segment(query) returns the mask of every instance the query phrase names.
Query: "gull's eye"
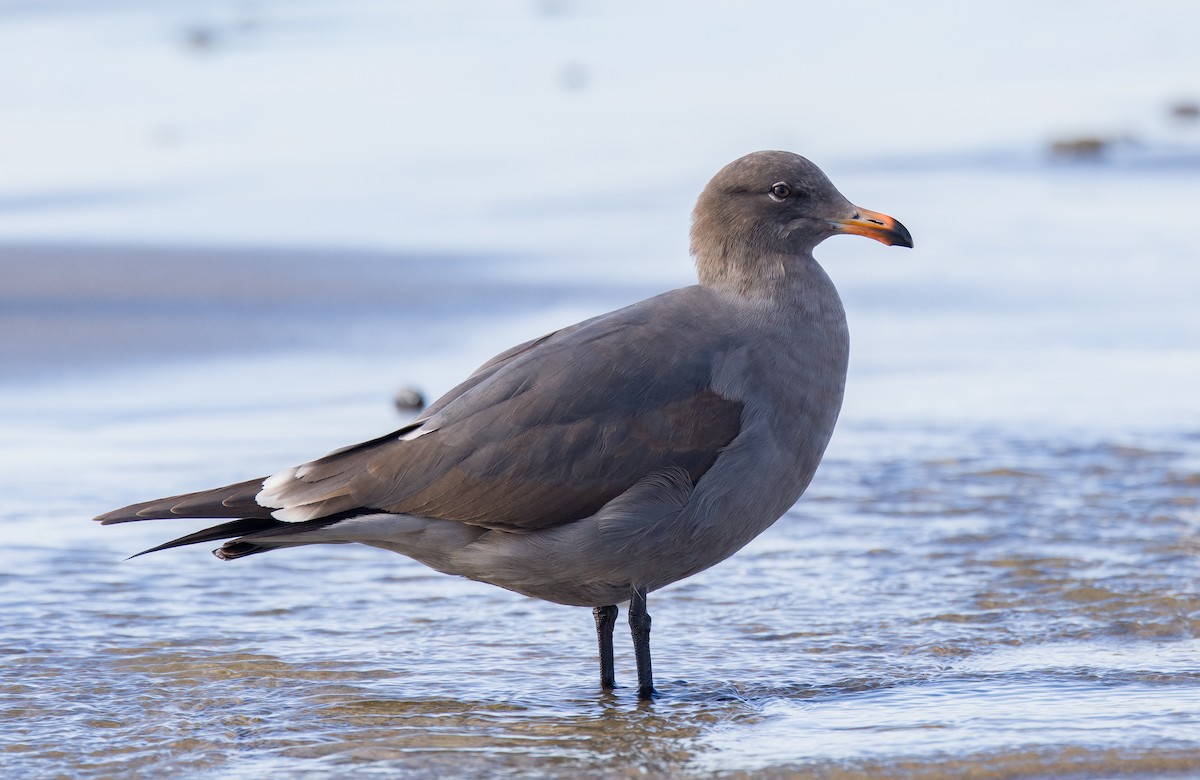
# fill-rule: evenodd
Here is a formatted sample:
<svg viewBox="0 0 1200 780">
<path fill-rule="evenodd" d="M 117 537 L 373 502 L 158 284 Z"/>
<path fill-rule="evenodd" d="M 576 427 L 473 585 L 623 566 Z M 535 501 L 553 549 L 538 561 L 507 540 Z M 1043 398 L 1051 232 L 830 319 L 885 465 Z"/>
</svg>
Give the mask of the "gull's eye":
<svg viewBox="0 0 1200 780">
<path fill-rule="evenodd" d="M 785 182 L 778 182 L 773 185 L 771 192 L 774 197 L 781 200 L 789 197 L 792 193 L 791 187 Z"/>
</svg>

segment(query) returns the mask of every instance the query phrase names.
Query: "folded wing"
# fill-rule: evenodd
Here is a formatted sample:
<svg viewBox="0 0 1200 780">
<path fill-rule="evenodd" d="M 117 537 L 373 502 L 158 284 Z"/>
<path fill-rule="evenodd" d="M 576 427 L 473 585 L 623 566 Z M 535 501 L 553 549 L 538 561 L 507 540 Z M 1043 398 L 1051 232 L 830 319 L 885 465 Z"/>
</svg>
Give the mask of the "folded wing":
<svg viewBox="0 0 1200 780">
<path fill-rule="evenodd" d="M 721 354 L 717 334 L 707 343 L 698 343 L 694 332 L 686 338 L 669 315 L 652 322 L 653 312 L 624 310 L 543 339 L 499 365 L 486 366 L 487 377 L 456 390 L 452 401 L 434 407 L 434 413 L 403 430 L 281 473 L 269 479 L 258 501 L 278 508 L 275 517 L 296 522 L 361 507 L 458 521 L 494 528 L 534 530 L 586 517 L 651 473 L 672 467 L 684 470 L 695 484 L 741 429 L 742 402 L 715 393 L 711 385 L 714 361 Z"/>
</svg>

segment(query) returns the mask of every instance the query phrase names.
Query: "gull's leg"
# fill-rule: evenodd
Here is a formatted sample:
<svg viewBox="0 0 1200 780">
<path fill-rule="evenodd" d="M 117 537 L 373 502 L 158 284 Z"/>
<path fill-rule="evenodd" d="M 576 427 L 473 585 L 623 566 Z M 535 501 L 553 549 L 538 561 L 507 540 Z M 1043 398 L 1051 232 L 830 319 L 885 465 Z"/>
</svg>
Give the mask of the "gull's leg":
<svg viewBox="0 0 1200 780">
<path fill-rule="evenodd" d="M 619 611 L 617 605 L 594 607 L 593 612 L 596 628 L 599 652 L 601 685 L 604 690 L 611 690 L 616 687 L 614 676 L 613 634 Z"/>
<path fill-rule="evenodd" d="M 651 621 L 646 605 L 646 593 L 644 589 L 635 589 L 631 598 L 628 617 L 634 645 L 638 677 L 638 695 L 640 699 L 652 699 L 658 692 L 654 689 L 649 640 Z"/>
</svg>

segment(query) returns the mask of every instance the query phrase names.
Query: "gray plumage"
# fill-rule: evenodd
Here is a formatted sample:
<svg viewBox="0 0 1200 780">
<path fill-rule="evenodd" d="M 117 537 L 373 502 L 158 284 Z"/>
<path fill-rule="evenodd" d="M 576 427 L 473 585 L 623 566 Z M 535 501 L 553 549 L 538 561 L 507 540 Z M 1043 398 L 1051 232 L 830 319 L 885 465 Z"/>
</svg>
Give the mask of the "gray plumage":
<svg viewBox="0 0 1200 780">
<path fill-rule="evenodd" d="M 553 602 L 596 608 L 599 627 L 602 611 L 630 599 L 636 646 L 644 622 L 638 691 L 652 695 L 645 594 L 714 565 L 734 553 L 783 515 L 809 484 L 830 438 L 841 406 L 848 355 L 846 318 L 837 291 L 810 251 L 823 239 L 841 231 L 911 247 L 907 230 L 889 217 L 853 207 L 812 163 L 788 152 L 757 152 L 724 167 L 702 192 L 693 215 L 692 247 L 701 284 L 669 292 L 527 342 L 495 357 L 400 430 L 259 480 L 129 506 L 98 517 L 102 524 L 179 516 L 235 519 L 153 549 L 231 538 L 215 552 L 226 560 L 287 546 L 356 542 L 402 553 L 445 573 L 461 575 Z M 606 675 L 601 632 L 602 681 L 611 687 L 611 622 Z"/>
</svg>

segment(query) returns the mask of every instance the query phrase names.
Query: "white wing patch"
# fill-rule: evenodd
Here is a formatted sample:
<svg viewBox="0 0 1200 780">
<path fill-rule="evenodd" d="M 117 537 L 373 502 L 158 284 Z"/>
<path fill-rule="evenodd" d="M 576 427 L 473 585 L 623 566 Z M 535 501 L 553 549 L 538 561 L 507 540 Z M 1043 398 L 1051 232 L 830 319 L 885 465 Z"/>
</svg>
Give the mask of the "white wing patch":
<svg viewBox="0 0 1200 780">
<path fill-rule="evenodd" d="M 296 478 L 299 467 L 292 467 L 276 473 L 264 480 L 262 488 L 255 498 L 259 505 L 270 508 L 280 508 L 286 506 L 283 496 L 287 485 Z"/>
<path fill-rule="evenodd" d="M 425 425 L 410 431 L 398 437 L 398 441 L 411 441 L 437 430 L 435 427 Z"/>
</svg>

